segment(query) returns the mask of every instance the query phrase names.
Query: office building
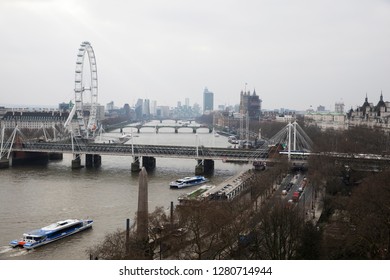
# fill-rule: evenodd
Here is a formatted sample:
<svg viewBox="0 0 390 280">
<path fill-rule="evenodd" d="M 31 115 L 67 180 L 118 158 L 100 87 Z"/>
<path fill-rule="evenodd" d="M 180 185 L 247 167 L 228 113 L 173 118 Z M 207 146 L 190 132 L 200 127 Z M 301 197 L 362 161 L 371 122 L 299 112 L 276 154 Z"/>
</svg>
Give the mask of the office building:
<svg viewBox="0 0 390 280">
<path fill-rule="evenodd" d="M 214 103 L 214 93 L 209 91 L 206 86 L 205 90 L 204 88 L 203 97 L 203 113 L 204 113 L 208 112 L 213 111 Z"/>
</svg>

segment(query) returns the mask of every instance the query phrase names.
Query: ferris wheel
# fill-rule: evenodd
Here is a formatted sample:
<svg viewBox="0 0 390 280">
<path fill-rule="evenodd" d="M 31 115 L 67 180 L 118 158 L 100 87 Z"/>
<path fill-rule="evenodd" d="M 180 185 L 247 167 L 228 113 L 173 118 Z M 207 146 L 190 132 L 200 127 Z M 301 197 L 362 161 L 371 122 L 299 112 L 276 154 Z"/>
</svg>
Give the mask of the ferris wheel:
<svg viewBox="0 0 390 280">
<path fill-rule="evenodd" d="M 81 44 L 78 50 L 75 74 L 75 106 L 73 107 L 68 119 L 65 124 L 66 128 L 69 126 L 75 114 L 76 116 L 78 126 L 75 132 L 76 135 L 89 138 L 95 133 L 97 126 L 97 120 L 96 116 L 97 112 L 98 94 L 98 89 L 97 68 L 95 55 L 92 47 L 90 43 L 84 40 Z M 88 57 L 90 73 L 85 73 L 84 68 L 84 64 L 86 55 Z M 88 122 L 84 116 L 84 110 L 87 105 L 89 108 Z M 86 93 L 90 92 L 90 100 L 84 103 Z M 90 78 L 89 84 L 86 78 Z"/>
</svg>

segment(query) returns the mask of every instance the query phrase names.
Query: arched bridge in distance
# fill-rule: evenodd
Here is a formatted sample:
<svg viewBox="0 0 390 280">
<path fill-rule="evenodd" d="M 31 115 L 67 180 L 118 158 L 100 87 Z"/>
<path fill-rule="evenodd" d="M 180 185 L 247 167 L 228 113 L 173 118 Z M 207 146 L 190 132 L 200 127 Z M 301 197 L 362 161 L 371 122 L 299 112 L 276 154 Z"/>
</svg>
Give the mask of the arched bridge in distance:
<svg viewBox="0 0 390 280">
<path fill-rule="evenodd" d="M 156 133 L 159 133 L 160 129 L 173 129 L 175 133 L 178 133 L 180 129 L 187 129 L 185 130 L 191 129 L 193 133 L 197 133 L 198 129 L 207 129 L 209 133 L 213 133 L 213 128 L 212 126 L 200 125 L 195 125 L 184 123 L 179 123 L 174 125 L 170 124 L 165 124 L 161 123 L 159 124 L 154 125 L 146 124 L 130 124 L 126 125 L 126 127 L 131 128 L 135 128 L 137 131 L 137 133 L 140 133 L 142 128 L 150 128 L 154 129 Z"/>
</svg>

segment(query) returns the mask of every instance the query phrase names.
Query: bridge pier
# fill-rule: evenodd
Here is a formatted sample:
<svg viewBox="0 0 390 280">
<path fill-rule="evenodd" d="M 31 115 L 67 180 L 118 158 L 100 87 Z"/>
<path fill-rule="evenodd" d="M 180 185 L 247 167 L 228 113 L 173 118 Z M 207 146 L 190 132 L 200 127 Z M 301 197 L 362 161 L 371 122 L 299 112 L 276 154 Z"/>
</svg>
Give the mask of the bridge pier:
<svg viewBox="0 0 390 280">
<path fill-rule="evenodd" d="M 197 132 L 196 128 L 193 128 L 193 133 L 196 134 L 196 130 Z"/>
<path fill-rule="evenodd" d="M 86 154 L 85 157 L 85 163 L 86 167 L 92 167 L 93 165 L 93 155 L 91 154 Z"/>
<path fill-rule="evenodd" d="M 175 132 L 177 135 L 178 131 L 178 128 L 176 126 L 175 128 Z"/>
<path fill-rule="evenodd" d="M 140 128 L 137 128 L 137 132 L 139 135 L 140 131 Z"/>
<path fill-rule="evenodd" d="M 96 154 L 94 155 L 93 156 L 93 163 L 94 167 L 100 167 L 101 165 L 101 156 Z"/>
<path fill-rule="evenodd" d="M 1 158 L 3 159 L 0 159 L 0 169 L 10 168 L 8 167 L 10 166 L 9 159 L 5 158 Z"/>
<path fill-rule="evenodd" d="M 61 153 L 56 153 L 52 152 L 54 153 L 49 153 L 48 156 L 49 156 L 49 160 L 62 160 L 63 158 L 63 154 Z"/>
<path fill-rule="evenodd" d="M 208 160 L 204 159 L 206 160 L 197 160 L 198 163 L 196 167 L 195 168 L 195 175 L 197 175 L 212 174 L 214 171 L 214 160 Z"/>
<path fill-rule="evenodd" d="M 81 159 L 79 154 L 76 154 L 74 159 L 71 162 L 71 168 L 74 169 L 79 169 L 83 167 L 81 164 Z"/>
<path fill-rule="evenodd" d="M 99 155 L 93 154 L 95 155 L 90 154 L 86 154 L 85 157 L 86 168 L 87 167 L 100 167 L 101 165 L 101 156 Z"/>
<path fill-rule="evenodd" d="M 155 169 L 156 165 L 156 158 L 154 157 L 148 157 L 144 156 L 143 158 L 142 156 L 142 166 L 148 171 Z"/>
<path fill-rule="evenodd" d="M 13 151 L 12 153 L 12 157 L 10 162 L 12 167 L 13 166 L 21 165 L 38 164 L 47 164 L 49 160 L 49 156 L 47 152 L 25 152 Z"/>
<path fill-rule="evenodd" d="M 140 170 L 140 166 L 139 157 L 134 157 L 134 161 L 131 164 L 131 172 L 139 172 Z"/>
</svg>

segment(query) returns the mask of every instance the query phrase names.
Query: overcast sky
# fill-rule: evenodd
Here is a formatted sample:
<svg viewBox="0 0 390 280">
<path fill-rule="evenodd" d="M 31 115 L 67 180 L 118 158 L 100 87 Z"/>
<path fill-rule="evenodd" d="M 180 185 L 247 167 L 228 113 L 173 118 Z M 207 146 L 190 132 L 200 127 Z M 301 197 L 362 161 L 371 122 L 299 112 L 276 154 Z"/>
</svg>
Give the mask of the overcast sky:
<svg viewBox="0 0 390 280">
<path fill-rule="evenodd" d="M 189 97 L 191 105 L 195 102 L 202 106 L 203 91 L 205 87 L 214 93 L 215 108 L 218 104 L 230 105 L 238 104 L 241 89 L 255 90 L 262 100 L 263 109 L 287 108 L 301 110 L 322 105 L 333 111 L 335 102 L 343 101 L 347 109 L 363 104 L 366 93 L 370 102 L 377 103 L 382 89 L 385 101 L 390 101 L 390 0 L 188 0 L 0 0 L 0 105 L 14 104 L 33 105 L 37 104 L 54 105 L 74 99 L 74 83 L 76 56 L 81 42 L 90 41 L 96 55 L 99 90 L 99 102 L 104 105 L 112 100 L 118 106 L 128 103 L 132 106 L 139 97 L 157 101 L 158 105 L 174 106 Z"/>
</svg>

